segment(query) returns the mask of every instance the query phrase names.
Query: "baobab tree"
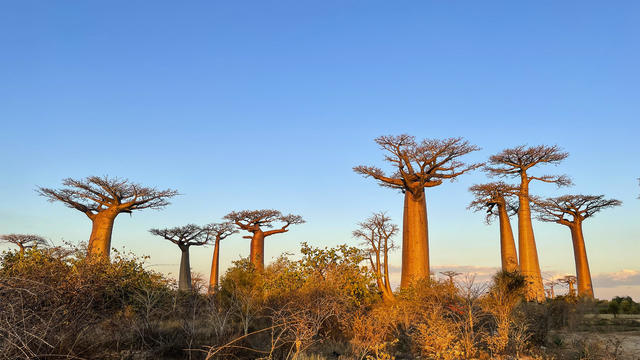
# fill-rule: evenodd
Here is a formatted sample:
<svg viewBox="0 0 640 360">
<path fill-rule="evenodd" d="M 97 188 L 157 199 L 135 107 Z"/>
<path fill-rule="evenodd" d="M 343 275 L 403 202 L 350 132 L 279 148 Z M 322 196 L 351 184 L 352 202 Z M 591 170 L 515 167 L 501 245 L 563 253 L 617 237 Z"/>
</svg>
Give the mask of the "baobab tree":
<svg viewBox="0 0 640 360">
<path fill-rule="evenodd" d="M 518 270 L 518 263 L 516 246 L 510 221 L 510 215 L 517 211 L 517 206 L 509 202 L 509 198 L 513 197 L 518 191 L 518 187 L 502 182 L 493 182 L 491 183 L 475 185 L 469 189 L 473 194 L 475 198 L 470 204 L 468 208 L 477 211 L 486 211 L 486 221 L 489 225 L 492 219 L 497 216 L 499 220 L 501 256 L 501 260 L 502 270 L 510 272 Z"/>
<path fill-rule="evenodd" d="M 92 231 L 89 239 L 88 250 L 88 256 L 102 257 L 108 259 L 110 254 L 113 225 L 118 214 L 123 213 L 131 213 L 136 210 L 149 209 L 160 209 L 169 204 L 168 199 L 178 194 L 173 189 L 161 190 L 132 183 L 125 179 L 92 176 L 79 180 L 68 178 L 63 180 L 64 188 L 54 189 L 39 187 L 37 191 L 41 195 L 46 197 L 50 202 L 57 201 L 63 202 L 67 206 L 82 212 L 92 221 Z"/>
<path fill-rule="evenodd" d="M 178 286 L 179 290 L 185 290 L 189 291 L 192 289 L 189 250 L 191 246 L 201 246 L 209 243 L 212 233 L 208 226 L 202 227 L 192 224 L 184 226 L 164 229 L 150 229 L 149 232 L 154 235 L 159 236 L 170 241 L 178 246 L 182 253 L 180 265 Z"/>
<path fill-rule="evenodd" d="M 219 265 L 219 261 L 220 241 L 239 231 L 235 229 L 233 222 L 225 222 L 221 223 L 209 224 L 208 229 L 209 233 L 214 243 L 214 247 L 210 277 L 209 286 L 209 293 L 214 293 L 218 286 Z"/>
<path fill-rule="evenodd" d="M 499 153 L 490 157 L 489 164 L 485 169 L 491 176 L 512 177 L 520 177 L 518 192 L 518 239 L 520 270 L 527 281 L 526 296 L 528 300 L 544 301 L 545 297 L 534 234 L 532 225 L 529 192 L 529 186 L 532 181 L 538 181 L 555 184 L 559 186 L 566 186 L 571 184 L 571 180 L 565 175 L 553 175 L 531 176 L 528 172 L 533 166 L 547 164 L 558 164 L 568 156 L 567 152 L 562 152 L 558 146 L 549 146 L 542 145 L 532 147 L 520 146 L 513 148 L 506 149 Z"/>
<path fill-rule="evenodd" d="M 567 226 L 570 230 L 573 245 L 578 287 L 578 295 L 592 298 L 594 297 L 592 283 L 582 228 L 583 221 L 601 210 L 622 205 L 621 201 L 614 199 L 605 199 L 603 195 L 567 195 L 563 196 L 541 200 L 533 199 L 534 203 L 534 210 L 538 212 L 538 217 L 541 221 L 552 222 Z"/>
<path fill-rule="evenodd" d="M 391 287 L 389 277 L 389 262 L 388 257 L 391 250 L 396 248 L 392 238 L 398 233 L 399 227 L 395 224 L 391 223 L 391 219 L 386 216 L 384 212 L 379 212 L 374 214 L 363 222 L 359 223 L 359 228 L 352 233 L 354 237 L 363 241 L 363 243 L 367 248 L 367 253 L 371 268 L 375 274 L 378 288 L 382 295 L 383 300 L 389 302 L 393 300 L 394 296 Z"/>
<path fill-rule="evenodd" d="M 576 280 L 577 282 L 576 276 L 570 275 L 568 275 L 558 280 L 559 283 L 563 283 L 567 285 L 568 287 L 568 295 L 572 297 L 576 296 L 575 292 L 575 288 Z"/>
<path fill-rule="evenodd" d="M 19 253 L 22 257 L 24 254 L 26 249 L 29 249 L 40 246 L 47 246 L 48 244 L 47 240 L 42 237 L 38 235 L 26 234 L 5 234 L 0 236 L 0 241 L 3 242 L 13 244 L 19 246 Z"/>
<path fill-rule="evenodd" d="M 468 171 L 478 168 L 484 164 L 474 164 L 468 165 L 458 160 L 462 156 L 480 149 L 461 138 L 437 139 L 427 139 L 417 142 L 414 137 L 405 134 L 397 136 L 381 136 L 374 140 L 385 153 L 385 160 L 393 165 L 394 172 L 388 175 L 378 167 L 368 166 L 357 166 L 353 168 L 355 172 L 375 179 L 382 186 L 400 190 L 404 196 L 401 288 L 407 288 L 415 281 L 422 279 L 428 279 L 430 274 L 429 264 L 428 229 L 425 188 L 441 185 L 444 180 L 452 180 Z"/>
<path fill-rule="evenodd" d="M 292 214 L 284 215 L 279 211 L 271 209 L 265 209 L 261 210 L 251 210 L 235 211 L 226 215 L 224 219 L 231 221 L 240 229 L 252 233 L 252 236 L 242 236 L 251 240 L 250 249 L 250 261 L 257 271 L 261 272 L 264 268 L 264 238 L 275 234 L 287 232 L 290 225 L 295 224 L 301 224 L 305 222 L 301 216 Z M 272 228 L 275 223 L 281 223 L 280 228 L 272 230 L 264 231 L 265 228 Z"/>
</svg>

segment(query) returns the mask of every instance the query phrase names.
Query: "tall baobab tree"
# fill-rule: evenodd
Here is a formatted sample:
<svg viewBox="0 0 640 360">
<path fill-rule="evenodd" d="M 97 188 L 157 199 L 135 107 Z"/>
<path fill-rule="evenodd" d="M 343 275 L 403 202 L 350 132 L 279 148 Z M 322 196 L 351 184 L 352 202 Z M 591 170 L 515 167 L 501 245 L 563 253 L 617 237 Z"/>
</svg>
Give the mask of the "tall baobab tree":
<svg viewBox="0 0 640 360">
<path fill-rule="evenodd" d="M 5 234 L 0 236 L 0 241 L 3 242 L 13 244 L 18 246 L 20 255 L 23 256 L 26 249 L 30 249 L 39 246 L 44 246 L 48 245 L 47 240 L 42 237 L 37 235 L 27 234 Z"/>
<path fill-rule="evenodd" d="M 264 209 L 262 210 L 251 210 L 235 211 L 226 215 L 224 219 L 231 221 L 241 229 L 252 233 L 252 236 L 244 236 L 243 238 L 251 239 L 250 252 L 250 261 L 257 271 L 263 271 L 264 267 L 264 238 L 275 234 L 287 232 L 290 225 L 295 224 L 301 224 L 305 222 L 301 216 L 292 214 L 284 215 L 279 211 L 271 209 Z M 263 228 L 272 228 L 275 223 L 281 223 L 281 227 L 273 230 L 264 231 Z"/>
<path fill-rule="evenodd" d="M 528 173 L 531 168 L 537 165 L 550 164 L 558 164 L 568 156 L 567 152 L 562 152 L 558 146 L 549 146 L 542 145 L 532 147 L 520 146 L 513 148 L 506 149 L 499 153 L 490 157 L 489 166 L 484 168 L 491 176 L 514 177 L 520 177 L 518 193 L 519 202 L 518 207 L 518 240 L 520 269 L 527 282 L 526 295 L 527 300 L 544 301 L 545 297 L 534 234 L 532 225 L 529 192 L 529 186 L 532 181 L 539 181 L 555 184 L 559 186 L 571 185 L 571 180 L 565 175 L 552 175 L 532 176 Z"/>
<path fill-rule="evenodd" d="M 445 180 L 452 180 L 466 172 L 482 166 L 484 164 L 474 164 L 468 165 L 458 160 L 462 156 L 480 149 L 461 138 L 437 139 L 427 139 L 417 142 L 414 137 L 405 134 L 397 136 L 381 136 L 374 140 L 385 153 L 385 160 L 393 165 L 394 172 L 388 175 L 379 168 L 371 166 L 357 166 L 353 168 L 354 172 L 376 179 L 381 186 L 400 190 L 404 195 L 402 262 L 401 288 L 407 288 L 412 282 L 422 279 L 428 279 L 430 274 L 429 262 L 427 212 L 424 188 L 438 186 Z"/>
<path fill-rule="evenodd" d="M 578 287 L 578 295 L 593 298 L 593 289 L 582 227 L 583 221 L 598 212 L 604 209 L 622 205 L 621 201 L 614 199 L 605 199 L 603 195 L 566 195 L 563 196 L 539 200 L 534 199 L 534 210 L 538 212 L 538 217 L 541 221 L 550 222 L 554 222 L 566 226 L 570 229 L 573 245 Z"/>
<path fill-rule="evenodd" d="M 486 221 L 489 225 L 494 216 L 497 216 L 499 220 L 500 236 L 501 258 L 502 270 L 510 272 L 518 270 L 518 265 L 517 252 L 509 215 L 518 209 L 507 200 L 517 194 L 518 187 L 502 182 L 493 182 L 491 183 L 475 185 L 469 189 L 473 194 L 475 198 L 470 204 L 468 208 L 477 211 L 486 210 Z"/>
<path fill-rule="evenodd" d="M 207 244 L 210 240 L 212 234 L 209 230 L 208 226 L 202 227 L 192 224 L 184 226 L 164 229 L 150 229 L 149 232 L 154 235 L 159 236 L 174 243 L 178 246 L 182 253 L 180 265 L 178 286 L 179 290 L 192 290 L 189 250 L 191 246 L 201 246 Z"/>
<path fill-rule="evenodd" d="M 214 243 L 214 247 L 210 277 L 209 286 L 209 293 L 214 293 L 218 286 L 219 265 L 219 261 L 220 241 L 237 232 L 232 222 L 225 222 L 223 223 L 209 224 L 208 230 Z"/>
<path fill-rule="evenodd" d="M 160 209 L 169 204 L 168 199 L 178 194 L 173 189 L 161 190 L 154 188 L 140 186 L 125 179 L 92 176 L 79 180 L 68 178 L 63 180 L 64 188 L 54 189 L 39 187 L 37 191 L 51 202 L 60 201 L 69 207 L 81 211 L 92 221 L 92 231 L 89 239 L 88 250 L 88 256 L 96 256 L 109 259 L 113 226 L 118 213 L 131 213 L 136 210 L 149 209 Z"/>
<path fill-rule="evenodd" d="M 354 237 L 362 240 L 364 245 L 367 246 L 367 252 L 372 271 L 375 273 L 378 288 L 382 295 L 383 300 L 388 302 L 393 300 L 394 296 L 391 287 L 389 277 L 389 261 L 388 259 L 389 253 L 395 246 L 392 238 L 398 233 L 399 227 L 395 224 L 391 223 L 391 219 L 381 212 L 374 214 L 363 222 L 359 223 L 359 228 L 352 233 Z"/>
</svg>

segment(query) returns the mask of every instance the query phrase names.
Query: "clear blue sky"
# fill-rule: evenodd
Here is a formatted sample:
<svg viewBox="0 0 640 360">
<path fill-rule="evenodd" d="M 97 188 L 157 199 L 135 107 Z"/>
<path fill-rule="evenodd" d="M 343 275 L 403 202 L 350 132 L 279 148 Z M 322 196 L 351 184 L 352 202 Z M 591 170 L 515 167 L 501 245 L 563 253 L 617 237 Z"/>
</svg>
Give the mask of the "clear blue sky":
<svg viewBox="0 0 640 360">
<path fill-rule="evenodd" d="M 414 1 L 406 2 L 356 1 L 189 2 L 143 1 L 14 1 L 0 4 L 0 232 L 38 233 L 58 242 L 87 240 L 91 224 L 80 212 L 47 202 L 33 191 L 37 185 L 57 187 L 63 178 L 105 174 L 124 177 L 143 184 L 176 188 L 183 194 L 164 210 L 121 215 L 116 222 L 112 246 L 150 255 L 150 267 L 176 274 L 179 254 L 175 245 L 149 235 L 148 228 L 217 221 L 232 209 L 274 208 L 303 215 L 309 221 L 267 241 L 267 260 L 284 251 L 296 252 L 302 240 L 321 247 L 354 241 L 350 234 L 356 224 L 374 211 L 385 210 L 400 223 L 402 196 L 353 173 L 350 167 L 361 164 L 384 165 L 373 138 L 385 134 L 409 133 L 420 138 L 462 136 L 484 149 L 467 159 L 479 162 L 506 147 L 522 144 L 559 144 L 572 155 L 562 164 L 539 172 L 568 173 L 577 185 L 561 190 L 535 183 L 531 191 L 542 196 L 569 193 L 604 194 L 624 201 L 624 206 L 604 212 L 585 223 L 585 235 L 599 298 L 627 292 L 640 299 L 640 225 L 638 124 L 640 92 L 640 5 L 637 1 L 603 2 L 581 1 Z M 484 225 L 482 215 L 467 211 L 469 185 L 487 180 L 479 171 L 428 191 L 432 265 L 440 268 L 470 266 L 485 269 L 499 266 L 497 227 Z M 569 232 L 561 225 L 534 223 L 542 268 L 548 274 L 575 272 Z M 248 241 L 238 235 L 223 242 L 223 267 L 248 251 Z M 193 249 L 193 270 L 208 276 L 211 249 Z"/>
</svg>

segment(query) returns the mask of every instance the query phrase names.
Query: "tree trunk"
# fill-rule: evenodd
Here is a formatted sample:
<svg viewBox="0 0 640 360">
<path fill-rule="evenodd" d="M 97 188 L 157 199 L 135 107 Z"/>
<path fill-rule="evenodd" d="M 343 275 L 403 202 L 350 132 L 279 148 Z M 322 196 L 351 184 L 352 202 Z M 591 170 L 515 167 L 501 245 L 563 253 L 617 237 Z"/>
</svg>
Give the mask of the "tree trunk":
<svg viewBox="0 0 640 360">
<path fill-rule="evenodd" d="M 594 296 L 591 277 L 583 234 L 581 221 L 578 221 L 571 226 L 570 227 L 574 251 L 574 255 L 575 261 L 578 286 L 578 296 L 583 296 L 593 298 Z"/>
<path fill-rule="evenodd" d="M 219 254 L 220 240 L 216 238 L 214 245 L 214 250 L 213 254 L 209 286 L 209 293 L 212 294 L 215 292 L 218 286 L 219 261 Z"/>
<path fill-rule="evenodd" d="M 528 195 L 529 180 L 526 173 L 522 172 L 519 199 L 518 221 L 519 251 L 519 255 L 521 272 L 527 281 L 526 292 L 526 298 L 530 301 L 534 300 L 540 302 L 544 301 L 545 297 L 538 257 L 532 224 L 530 206 Z"/>
<path fill-rule="evenodd" d="M 504 204 L 499 204 L 498 206 L 500 233 L 501 256 L 502 270 L 512 272 L 518 270 L 518 262 L 517 255 L 513 233 L 508 214 Z"/>
<path fill-rule="evenodd" d="M 416 196 L 409 191 L 405 192 L 403 220 L 402 272 L 401 279 L 401 288 L 405 289 L 411 286 L 413 282 L 423 279 L 428 279 L 430 274 L 429 265 L 427 217 L 424 188 L 421 188 L 416 191 Z"/>
<path fill-rule="evenodd" d="M 19 247 L 19 253 L 20 257 L 24 257 L 25 251 L 25 246 L 19 243 L 17 244 Z"/>
<path fill-rule="evenodd" d="M 95 215 L 92 219 L 92 230 L 88 247 L 88 257 L 101 257 L 107 259 L 110 257 L 111 241 L 113 227 L 115 219 L 118 214 L 117 212 L 110 210 L 105 210 Z"/>
<path fill-rule="evenodd" d="M 384 264 L 384 283 L 386 290 L 387 294 L 393 299 L 394 297 L 393 292 L 391 288 L 389 277 L 388 255 L 388 248 L 385 242 Z"/>
<path fill-rule="evenodd" d="M 182 253 L 181 258 L 179 274 L 179 279 L 178 286 L 179 290 L 189 291 L 192 289 L 190 268 L 189 251 L 189 246 L 179 246 Z"/>
<path fill-rule="evenodd" d="M 251 240 L 250 251 L 250 261 L 258 272 L 262 272 L 264 269 L 264 233 L 261 229 L 255 232 Z"/>
</svg>

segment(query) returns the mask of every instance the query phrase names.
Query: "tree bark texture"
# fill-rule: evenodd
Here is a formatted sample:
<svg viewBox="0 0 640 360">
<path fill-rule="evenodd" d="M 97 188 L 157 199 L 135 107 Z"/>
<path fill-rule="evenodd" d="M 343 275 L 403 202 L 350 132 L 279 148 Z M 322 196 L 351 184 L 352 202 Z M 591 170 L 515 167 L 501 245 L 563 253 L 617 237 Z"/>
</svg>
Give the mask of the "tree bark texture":
<svg viewBox="0 0 640 360">
<path fill-rule="evenodd" d="M 504 204 L 498 205 L 498 209 L 500 232 L 501 258 L 502 270 L 511 272 L 519 270 L 518 265 L 517 253 L 512 229 L 507 211 Z"/>
<path fill-rule="evenodd" d="M 579 221 L 570 226 L 573 245 L 577 279 L 578 285 L 578 295 L 593 298 L 594 296 L 590 271 L 588 261 L 582 228 L 582 223 Z"/>
<path fill-rule="evenodd" d="M 422 188 L 417 190 L 415 195 L 408 191 L 405 192 L 403 219 L 403 235 L 402 258 L 401 288 L 405 289 L 409 287 L 416 281 L 423 279 L 428 279 L 430 274 L 429 270 L 428 237 L 428 229 L 426 203 L 424 189 Z"/>
<path fill-rule="evenodd" d="M 264 269 L 264 232 L 261 230 L 257 230 L 259 231 L 254 232 L 251 240 L 250 249 L 250 261 L 258 272 L 262 272 Z"/>
<path fill-rule="evenodd" d="M 214 248 L 211 269 L 209 287 L 209 293 L 214 293 L 218 286 L 219 262 L 219 256 L 220 240 L 217 238 L 214 244 Z"/>
<path fill-rule="evenodd" d="M 117 212 L 107 210 L 97 214 L 92 219 L 92 230 L 89 241 L 88 250 L 88 256 L 93 257 L 101 257 L 107 259 L 110 257 L 111 241 L 113 227 L 115 219 L 118 214 Z"/>
<path fill-rule="evenodd" d="M 189 246 L 179 246 L 182 253 L 181 258 L 179 274 L 179 279 L 178 286 L 179 290 L 189 291 L 192 289 L 191 278 L 190 266 L 189 253 Z"/>
<path fill-rule="evenodd" d="M 534 235 L 531 218 L 531 213 L 528 192 L 529 181 L 523 172 L 519 197 L 518 224 L 519 257 L 521 272 L 527 281 L 526 292 L 526 298 L 530 301 L 534 300 L 540 302 L 545 301 L 545 296 Z"/>
</svg>

